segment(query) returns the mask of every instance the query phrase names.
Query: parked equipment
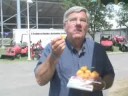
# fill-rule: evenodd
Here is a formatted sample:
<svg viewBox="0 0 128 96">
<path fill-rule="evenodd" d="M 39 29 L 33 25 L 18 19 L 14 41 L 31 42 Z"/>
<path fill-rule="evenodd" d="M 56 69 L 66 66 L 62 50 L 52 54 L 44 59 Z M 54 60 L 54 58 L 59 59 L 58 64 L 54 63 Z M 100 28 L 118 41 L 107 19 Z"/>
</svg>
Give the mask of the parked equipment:
<svg viewBox="0 0 128 96">
<path fill-rule="evenodd" d="M 32 44 L 31 53 L 31 54 L 32 59 L 37 59 L 38 60 L 41 56 L 43 48 L 44 49 L 41 44 L 41 40 L 40 40 L 36 43 Z"/>
<path fill-rule="evenodd" d="M 113 51 L 113 46 L 112 35 L 110 34 L 101 34 L 100 37 L 100 44 L 107 50 Z"/>
<path fill-rule="evenodd" d="M 7 48 L 5 54 L 3 54 L 1 55 L 1 59 L 6 59 L 6 58 L 14 60 L 15 58 L 19 58 L 23 55 L 27 55 L 27 51 L 28 53 L 27 49 L 28 51 L 27 46 L 24 46 L 24 47 L 20 45 L 16 44 L 15 44 L 13 45 L 12 46 Z"/>
<path fill-rule="evenodd" d="M 125 41 L 120 44 L 119 49 L 120 50 L 123 52 L 124 52 L 128 51 L 128 40 L 127 42 L 125 38 Z"/>
<path fill-rule="evenodd" d="M 113 39 L 112 37 L 113 43 L 115 46 L 120 46 L 124 41 L 125 43 L 125 39 L 127 39 L 123 36 L 116 35 L 115 37 L 114 35 Z"/>
</svg>

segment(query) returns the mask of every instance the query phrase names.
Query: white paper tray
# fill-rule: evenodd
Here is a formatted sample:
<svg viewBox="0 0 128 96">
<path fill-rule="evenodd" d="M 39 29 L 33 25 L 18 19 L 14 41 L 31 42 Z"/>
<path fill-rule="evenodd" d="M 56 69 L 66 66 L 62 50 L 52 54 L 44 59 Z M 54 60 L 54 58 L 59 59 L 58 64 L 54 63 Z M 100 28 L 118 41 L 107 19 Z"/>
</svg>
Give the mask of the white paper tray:
<svg viewBox="0 0 128 96">
<path fill-rule="evenodd" d="M 90 80 L 83 80 L 79 78 L 77 78 L 74 76 L 72 76 L 69 80 L 68 84 L 67 85 L 68 88 L 72 88 L 76 89 L 89 91 L 93 91 L 93 85 L 90 84 L 94 81 Z"/>
</svg>

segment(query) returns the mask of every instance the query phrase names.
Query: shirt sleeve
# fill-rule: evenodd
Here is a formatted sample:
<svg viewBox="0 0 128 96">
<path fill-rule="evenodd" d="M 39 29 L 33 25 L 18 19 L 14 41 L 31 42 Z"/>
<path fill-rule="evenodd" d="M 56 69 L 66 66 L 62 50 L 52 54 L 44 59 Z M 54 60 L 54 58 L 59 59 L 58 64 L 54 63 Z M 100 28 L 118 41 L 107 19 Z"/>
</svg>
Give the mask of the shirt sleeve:
<svg viewBox="0 0 128 96">
<path fill-rule="evenodd" d="M 52 51 L 51 46 L 51 44 L 48 44 L 44 49 L 41 54 L 41 56 L 36 66 L 35 71 L 37 67 L 45 61 L 48 56 L 51 52 Z"/>
</svg>

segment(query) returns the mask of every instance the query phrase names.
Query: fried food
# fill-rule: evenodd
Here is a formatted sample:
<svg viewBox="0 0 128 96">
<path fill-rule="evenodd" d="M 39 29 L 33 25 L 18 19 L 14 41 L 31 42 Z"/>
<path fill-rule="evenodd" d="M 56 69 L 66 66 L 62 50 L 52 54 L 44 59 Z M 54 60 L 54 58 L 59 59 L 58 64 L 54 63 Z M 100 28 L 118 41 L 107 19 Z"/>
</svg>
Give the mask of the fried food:
<svg viewBox="0 0 128 96">
<path fill-rule="evenodd" d="M 76 77 L 77 76 L 83 79 L 89 80 L 90 79 L 97 80 L 99 77 L 99 73 L 95 71 L 90 72 L 92 71 L 90 70 L 89 70 L 87 66 L 85 66 L 81 67 L 76 73 Z"/>
<path fill-rule="evenodd" d="M 61 35 L 61 36 L 64 40 L 66 37 L 66 35 Z"/>
</svg>

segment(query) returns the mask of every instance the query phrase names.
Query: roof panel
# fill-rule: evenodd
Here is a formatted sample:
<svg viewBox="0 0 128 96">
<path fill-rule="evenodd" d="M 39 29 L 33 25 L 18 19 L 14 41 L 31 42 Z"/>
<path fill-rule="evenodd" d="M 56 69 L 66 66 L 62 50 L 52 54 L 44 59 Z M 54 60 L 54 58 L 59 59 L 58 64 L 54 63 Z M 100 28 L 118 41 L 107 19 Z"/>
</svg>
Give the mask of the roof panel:
<svg viewBox="0 0 128 96">
<path fill-rule="evenodd" d="M 60 0 L 37 0 L 38 2 L 38 10 L 40 14 L 40 15 L 45 17 L 46 16 L 50 16 L 48 17 L 53 16 L 55 17 L 56 16 L 60 16 L 64 15 L 62 13 L 64 13 L 64 11 L 61 7 L 61 4 L 56 2 L 60 2 Z M 10 16 L 16 14 L 16 10 L 17 6 L 16 0 L 3 0 L 3 15 L 7 15 Z M 31 4 L 29 4 L 30 6 L 30 12 L 34 13 L 33 15 L 32 13 L 32 16 L 36 15 L 35 12 L 33 11 L 36 11 L 36 0 L 32 0 L 35 1 Z M 23 10 L 24 15 L 26 13 L 26 9 L 27 5 L 26 7 L 26 2 L 23 2 L 26 0 L 21 0 L 20 4 L 21 8 L 21 13 Z M 58 11 L 56 10 L 61 10 L 61 13 L 60 11 L 56 12 Z M 56 13 L 58 14 L 53 14 Z"/>
<path fill-rule="evenodd" d="M 60 26 L 59 24 L 63 24 L 60 22 L 62 22 L 62 18 L 64 13 L 64 11 L 61 6 L 62 3 L 61 2 L 62 0 L 34 0 L 32 1 L 34 2 L 29 4 L 30 10 L 29 8 L 30 13 L 29 11 L 30 19 L 30 23 L 35 26 L 36 22 L 36 14 L 37 16 L 36 6 L 38 6 L 38 14 L 39 24 L 40 22 L 39 26 L 41 26 L 45 25 L 45 23 L 52 22 L 51 25 L 47 25 L 53 27 L 54 26 L 53 23 L 56 25 L 57 23 Z M 3 13 L 4 29 L 9 28 L 11 28 L 10 30 L 12 30 L 12 28 L 17 28 L 15 27 L 17 26 L 16 22 L 17 10 L 16 11 L 17 7 L 17 0 L 2 0 L 3 2 L 2 1 L 3 9 Z M 22 26 L 25 27 L 27 26 L 26 19 L 27 21 L 27 5 L 26 0 L 20 0 L 20 4 L 21 20 Z M 40 24 L 44 23 L 43 24 L 43 25 Z M 35 2 L 37 1 L 37 3 Z"/>
</svg>

